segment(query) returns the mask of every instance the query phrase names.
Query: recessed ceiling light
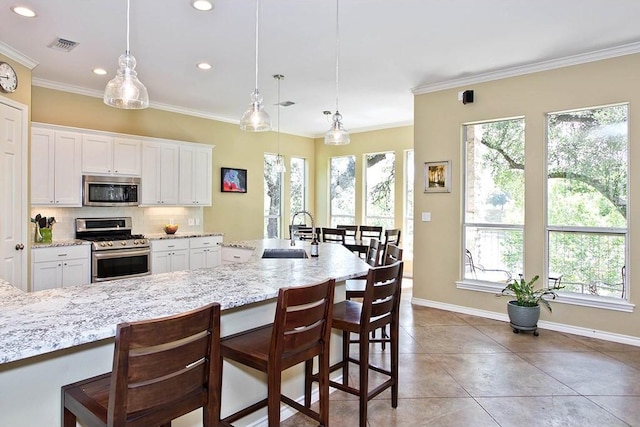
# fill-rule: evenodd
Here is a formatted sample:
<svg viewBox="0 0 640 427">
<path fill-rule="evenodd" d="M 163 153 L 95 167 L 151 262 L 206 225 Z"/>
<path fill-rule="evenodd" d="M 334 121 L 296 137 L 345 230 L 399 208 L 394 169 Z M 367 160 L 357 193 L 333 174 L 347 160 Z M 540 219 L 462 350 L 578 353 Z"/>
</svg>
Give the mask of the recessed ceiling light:
<svg viewBox="0 0 640 427">
<path fill-rule="evenodd" d="M 196 9 L 200 11 L 209 11 L 213 9 L 214 5 L 208 0 L 192 0 L 191 5 Z"/>
<path fill-rule="evenodd" d="M 108 72 L 104 69 L 100 68 L 96 68 L 92 70 L 94 71 L 93 72 L 98 75 L 106 75 L 107 73 Z"/>
<path fill-rule="evenodd" d="M 13 12 L 21 16 L 31 18 L 36 16 L 36 13 L 31 9 L 27 7 L 23 6 L 14 6 L 10 8 Z"/>
<path fill-rule="evenodd" d="M 197 68 L 198 68 L 202 70 L 210 70 L 212 67 L 212 65 L 208 63 L 204 62 L 203 62 L 196 64 Z"/>
</svg>

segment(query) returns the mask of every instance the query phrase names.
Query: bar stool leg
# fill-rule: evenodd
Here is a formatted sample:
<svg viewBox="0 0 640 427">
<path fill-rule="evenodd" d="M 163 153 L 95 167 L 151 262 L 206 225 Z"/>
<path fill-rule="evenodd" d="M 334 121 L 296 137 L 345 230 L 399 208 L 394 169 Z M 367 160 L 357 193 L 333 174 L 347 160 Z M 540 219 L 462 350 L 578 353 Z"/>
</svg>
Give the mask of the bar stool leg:
<svg viewBox="0 0 640 427">
<path fill-rule="evenodd" d="M 311 404 L 311 400 L 313 371 L 313 359 L 305 361 L 305 390 L 304 394 L 305 396 L 304 407 L 310 408 Z"/>
<path fill-rule="evenodd" d="M 268 366 L 268 425 L 270 427 L 279 427 L 280 423 L 280 411 L 281 389 L 281 365 L 273 366 L 277 364 L 273 363 Z"/>
<path fill-rule="evenodd" d="M 349 357 L 350 351 L 349 353 L 350 341 L 350 332 L 346 331 L 343 331 L 342 356 L 342 373 L 343 377 L 342 382 L 345 386 L 349 384 Z"/>
<path fill-rule="evenodd" d="M 329 426 L 329 354 L 319 354 L 319 403 L 320 407 L 319 411 L 320 415 L 320 426 L 325 427 Z"/>
<path fill-rule="evenodd" d="M 399 333 L 397 324 L 392 323 L 390 326 L 390 330 L 391 338 L 390 336 L 391 346 L 391 377 L 393 381 L 391 388 L 392 400 L 392 407 L 397 409 L 398 403 L 398 394 L 399 386 L 398 382 L 399 374 Z"/>
<path fill-rule="evenodd" d="M 360 403 L 359 424 L 360 427 L 366 427 L 367 421 L 368 393 L 369 356 L 369 333 L 361 333 L 359 341 L 359 352 L 360 350 L 359 359 L 359 399 Z"/>
</svg>

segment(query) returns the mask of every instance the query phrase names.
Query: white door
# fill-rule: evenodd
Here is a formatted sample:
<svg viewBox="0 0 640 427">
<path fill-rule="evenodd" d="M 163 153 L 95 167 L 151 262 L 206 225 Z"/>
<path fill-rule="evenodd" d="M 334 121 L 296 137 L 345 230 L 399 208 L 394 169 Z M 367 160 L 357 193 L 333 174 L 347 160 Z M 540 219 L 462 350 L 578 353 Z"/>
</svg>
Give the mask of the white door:
<svg viewBox="0 0 640 427">
<path fill-rule="evenodd" d="M 26 224 L 28 220 L 26 205 L 26 178 L 25 171 L 26 149 L 26 106 L 21 106 L 11 101 L 0 97 L 0 152 L 2 157 L 0 163 L 0 278 L 23 290 L 27 291 L 26 268 L 26 253 L 24 249 L 27 244 L 26 238 Z"/>
</svg>

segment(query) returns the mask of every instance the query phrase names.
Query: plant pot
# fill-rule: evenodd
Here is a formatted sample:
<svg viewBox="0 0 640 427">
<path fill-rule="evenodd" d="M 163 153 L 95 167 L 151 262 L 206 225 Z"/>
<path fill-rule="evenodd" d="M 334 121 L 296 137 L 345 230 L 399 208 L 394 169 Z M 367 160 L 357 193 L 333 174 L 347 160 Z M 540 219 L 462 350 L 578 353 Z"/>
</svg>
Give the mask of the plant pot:
<svg viewBox="0 0 640 427">
<path fill-rule="evenodd" d="M 531 307 L 519 306 L 517 305 L 517 301 L 508 301 L 507 309 L 511 325 L 515 332 L 521 331 L 534 331 L 534 335 L 537 335 L 537 325 L 540 315 L 540 306 Z"/>
</svg>

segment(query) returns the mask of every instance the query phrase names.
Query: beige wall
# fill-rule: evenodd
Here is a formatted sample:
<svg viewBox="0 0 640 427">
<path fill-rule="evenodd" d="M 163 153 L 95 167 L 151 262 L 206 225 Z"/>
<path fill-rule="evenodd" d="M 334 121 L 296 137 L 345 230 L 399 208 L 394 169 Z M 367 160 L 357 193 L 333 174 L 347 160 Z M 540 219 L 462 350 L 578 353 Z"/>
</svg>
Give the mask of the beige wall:
<svg viewBox="0 0 640 427">
<path fill-rule="evenodd" d="M 617 58 L 442 91 L 416 96 L 414 102 L 416 181 L 415 215 L 419 218 L 420 212 L 432 212 L 432 222 L 415 222 L 414 258 L 419 260 L 414 269 L 414 297 L 421 299 L 501 313 L 505 312 L 506 299 L 495 298 L 492 294 L 456 289 L 455 281 L 460 279 L 462 248 L 461 226 L 462 216 L 461 167 L 462 157 L 461 126 L 465 123 L 518 116 L 524 116 L 526 123 L 526 149 L 525 276 L 544 273 L 544 217 L 545 113 L 549 112 L 623 102 L 629 102 L 630 129 L 629 237 L 630 255 L 628 273 L 630 284 L 629 298 L 632 303 L 639 304 L 640 286 L 633 266 L 640 265 L 640 232 L 634 228 L 639 212 L 635 207 L 640 201 L 640 195 L 636 189 L 640 188 L 640 143 L 640 109 L 636 108 L 640 103 L 640 54 Z M 637 306 L 634 313 L 629 313 L 554 303 L 552 316 L 542 310 L 542 319 L 583 328 L 640 337 L 640 311 Z M 421 175 L 424 161 L 452 160 L 452 193 L 424 194 Z M 475 103 L 464 105 L 456 99 L 458 91 L 472 88 L 475 92 Z"/>
<path fill-rule="evenodd" d="M 204 231 L 224 231 L 226 241 L 261 238 L 263 234 L 263 156 L 265 152 L 277 153 L 277 141 L 275 132 L 250 133 L 241 131 L 237 125 L 149 108 L 144 110 L 121 110 L 106 106 L 101 99 L 33 86 L 33 108 L 32 121 L 46 123 L 161 138 L 195 142 L 213 145 L 213 207 L 204 208 Z M 308 159 L 309 170 L 310 202 L 314 197 L 314 143 L 312 139 L 285 134 L 281 134 L 280 149 L 288 161 L 291 155 Z M 220 167 L 236 167 L 248 170 L 248 193 L 220 193 Z M 288 173 L 285 177 L 285 194 L 288 194 Z M 285 211 L 288 212 L 288 197 L 285 197 Z"/>
</svg>

